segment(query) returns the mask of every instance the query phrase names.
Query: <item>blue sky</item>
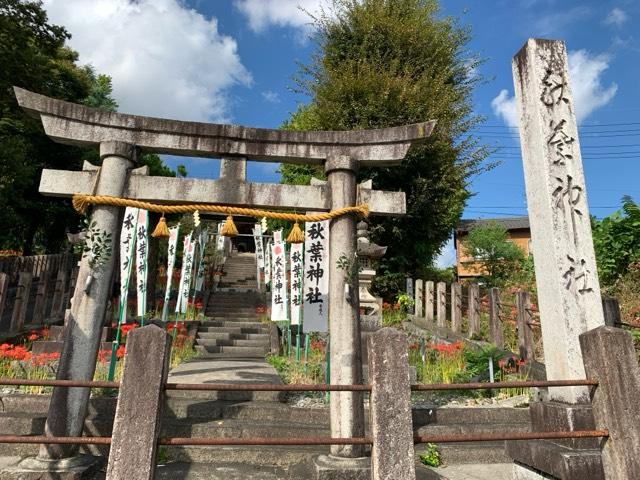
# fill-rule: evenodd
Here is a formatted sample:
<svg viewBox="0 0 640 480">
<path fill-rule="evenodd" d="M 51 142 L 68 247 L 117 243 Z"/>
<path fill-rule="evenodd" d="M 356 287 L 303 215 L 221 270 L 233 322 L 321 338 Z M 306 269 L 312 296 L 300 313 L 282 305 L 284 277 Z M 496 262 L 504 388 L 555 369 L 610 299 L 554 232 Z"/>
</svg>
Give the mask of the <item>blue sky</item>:
<svg viewBox="0 0 640 480">
<path fill-rule="evenodd" d="M 307 62 L 314 46 L 306 39 L 310 29 L 307 15 L 298 6 L 314 13 L 324 0 L 152 0 L 44 0 L 52 21 L 65 25 L 72 34 L 71 46 L 80 52 L 80 62 L 93 64 L 98 71 L 113 76 L 115 96 L 123 112 L 192 120 L 226 122 L 262 127 L 278 127 L 305 97 L 290 91 L 298 62 Z M 475 194 L 468 204 L 464 216 L 468 218 L 527 214 L 514 110 L 510 59 L 529 37 L 565 39 L 570 54 L 571 80 L 580 123 L 581 142 L 591 212 L 601 218 L 617 209 L 624 193 L 640 199 L 640 97 L 637 85 L 640 74 L 640 41 L 636 27 L 640 19 L 640 2 L 629 0 L 604 1 L 544 0 L 442 0 L 443 15 L 458 16 L 461 23 L 472 27 L 473 38 L 468 49 L 487 59 L 478 71 L 488 80 L 474 92 L 475 111 L 486 117 L 485 125 L 476 131 L 484 142 L 501 148 L 491 159 L 501 162 L 496 168 L 473 179 L 471 187 Z M 186 164 L 190 176 L 216 178 L 219 167 L 217 161 L 167 157 L 169 165 Z M 264 182 L 279 181 L 273 164 L 250 164 L 249 179 Z M 451 251 L 442 259 L 445 264 L 450 260 Z"/>
</svg>

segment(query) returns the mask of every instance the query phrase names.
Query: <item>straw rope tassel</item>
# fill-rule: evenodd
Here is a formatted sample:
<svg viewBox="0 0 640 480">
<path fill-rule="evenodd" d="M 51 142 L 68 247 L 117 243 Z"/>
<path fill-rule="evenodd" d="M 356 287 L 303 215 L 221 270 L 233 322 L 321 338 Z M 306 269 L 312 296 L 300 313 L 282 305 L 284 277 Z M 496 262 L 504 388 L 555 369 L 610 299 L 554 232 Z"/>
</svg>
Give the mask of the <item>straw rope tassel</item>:
<svg viewBox="0 0 640 480">
<path fill-rule="evenodd" d="M 170 233 L 167 225 L 166 222 L 164 214 L 163 213 L 160 219 L 151 236 L 155 238 L 165 237 L 169 237 Z"/>
<path fill-rule="evenodd" d="M 220 232 L 220 235 L 228 237 L 233 237 L 238 235 L 238 231 L 234 223 L 232 215 L 228 215 L 226 220 Z"/>
<path fill-rule="evenodd" d="M 286 240 L 289 243 L 303 243 L 304 241 L 304 235 L 301 229 L 300 228 L 299 223 L 296 221 L 293 226 Z"/>
</svg>

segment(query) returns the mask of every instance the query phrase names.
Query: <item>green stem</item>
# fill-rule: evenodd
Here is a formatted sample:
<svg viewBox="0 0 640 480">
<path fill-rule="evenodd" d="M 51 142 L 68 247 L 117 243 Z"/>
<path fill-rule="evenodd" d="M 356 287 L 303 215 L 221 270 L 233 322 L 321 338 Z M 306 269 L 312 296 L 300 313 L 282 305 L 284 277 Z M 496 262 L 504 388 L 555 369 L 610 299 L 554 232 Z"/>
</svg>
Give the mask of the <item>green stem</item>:
<svg viewBox="0 0 640 480">
<path fill-rule="evenodd" d="M 121 328 L 124 308 L 126 308 L 126 303 L 120 302 L 120 306 L 118 316 L 116 336 L 112 344 L 112 351 L 110 361 L 108 376 L 108 381 L 113 381 L 114 378 L 117 359 L 117 351 L 120 342 Z"/>
</svg>

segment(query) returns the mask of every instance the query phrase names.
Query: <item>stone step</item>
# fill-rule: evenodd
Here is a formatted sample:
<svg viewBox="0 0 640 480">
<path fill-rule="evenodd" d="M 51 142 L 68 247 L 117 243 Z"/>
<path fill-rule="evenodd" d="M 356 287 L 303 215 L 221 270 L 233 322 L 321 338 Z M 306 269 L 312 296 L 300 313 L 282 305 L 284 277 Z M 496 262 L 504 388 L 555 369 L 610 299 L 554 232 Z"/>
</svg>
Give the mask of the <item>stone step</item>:
<svg viewBox="0 0 640 480">
<path fill-rule="evenodd" d="M 414 429 L 416 434 L 421 435 L 444 435 L 467 434 L 494 433 L 505 432 L 526 432 L 531 430 L 531 423 L 484 423 L 448 424 L 433 424 L 420 427 Z"/>
<path fill-rule="evenodd" d="M 466 407 L 445 408 L 413 407 L 413 422 L 414 426 L 421 426 L 434 423 L 443 424 L 465 424 L 470 423 L 479 424 L 483 423 L 487 424 L 496 423 L 530 423 L 530 416 L 528 408 L 512 408 L 490 407 L 464 408 Z"/>
<path fill-rule="evenodd" d="M 237 463 L 223 463 L 214 465 L 189 462 L 173 462 L 163 465 L 159 465 L 156 469 L 155 480 L 173 480 L 177 479 L 188 480 L 293 480 L 289 475 L 285 469 L 277 467 L 265 467 L 254 465 L 248 465 Z"/>
<path fill-rule="evenodd" d="M 507 463 L 513 461 L 507 455 L 505 449 L 505 442 L 473 442 L 471 443 L 446 443 L 436 444 L 440 455 L 441 461 L 444 465 L 467 464 L 480 464 Z M 425 451 L 425 444 L 419 444 L 415 446 L 416 458 L 418 454 Z"/>
<path fill-rule="evenodd" d="M 238 328 L 259 329 L 264 330 L 259 332 L 237 332 L 240 333 L 264 333 L 268 332 L 268 324 L 256 321 L 247 321 L 243 319 L 238 320 L 217 320 L 204 322 L 199 328 L 198 332 L 214 332 L 219 330 L 212 330 L 210 329 L 228 328 Z"/>
<path fill-rule="evenodd" d="M 242 334 L 210 332 L 198 331 L 196 337 L 197 339 L 214 340 L 257 340 L 270 341 L 270 335 L 265 333 L 259 334 Z"/>
<path fill-rule="evenodd" d="M 263 357 L 267 354 L 269 350 L 268 346 L 227 346 L 205 345 L 196 345 L 196 350 L 200 352 L 217 354 L 218 353 L 235 355 L 240 356 L 258 357 L 262 356 Z"/>
<path fill-rule="evenodd" d="M 202 333 L 208 333 L 231 334 L 265 334 L 268 330 L 263 327 L 241 327 L 225 326 L 223 327 L 207 327 L 206 330 L 199 332 Z"/>
<path fill-rule="evenodd" d="M 230 346 L 245 347 L 264 347 L 269 348 L 270 344 L 268 339 L 249 340 L 247 339 L 211 339 L 197 338 L 194 344 L 206 347 L 213 347 L 217 346 L 224 347 Z"/>
<path fill-rule="evenodd" d="M 329 446 L 221 446 L 212 447 L 194 446 L 181 446 L 179 447 L 167 447 L 167 456 L 174 461 L 190 462 L 211 464 L 230 463 L 239 463 L 243 465 L 254 466 L 287 468 L 293 465 L 309 461 L 315 456 L 329 453 Z"/>
</svg>

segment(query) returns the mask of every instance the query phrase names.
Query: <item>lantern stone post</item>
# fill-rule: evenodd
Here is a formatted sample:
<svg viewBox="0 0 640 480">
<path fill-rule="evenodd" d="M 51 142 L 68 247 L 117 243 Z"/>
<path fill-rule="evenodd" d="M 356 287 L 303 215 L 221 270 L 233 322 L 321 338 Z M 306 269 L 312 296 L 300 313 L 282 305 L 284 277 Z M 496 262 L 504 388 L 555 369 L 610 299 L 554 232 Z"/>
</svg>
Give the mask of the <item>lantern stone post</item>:
<svg viewBox="0 0 640 480">
<path fill-rule="evenodd" d="M 87 258 L 82 258 L 70 310 L 66 322 L 64 342 L 56 379 L 92 380 L 94 373 L 105 311 L 109 300 L 112 276 L 114 271 L 116 243 L 119 236 L 120 222 L 119 207 L 98 205 L 93 208 L 91 220 L 99 231 L 111 234 L 111 254 L 98 272 L 92 272 Z M 58 437 L 82 435 L 90 389 L 77 387 L 71 388 L 55 387 L 53 391 L 45 428 L 45 435 Z M 115 141 L 100 143 L 100 153 L 102 164 L 96 187 L 96 194 L 122 197 L 130 171 L 134 165 L 135 157 L 135 149 L 133 145 Z M 46 445 L 41 445 L 39 458 L 45 460 L 68 458 L 74 456 L 79 449 L 76 445 Z M 87 280 L 91 274 L 94 278 L 89 288 L 85 288 Z"/>
</svg>

